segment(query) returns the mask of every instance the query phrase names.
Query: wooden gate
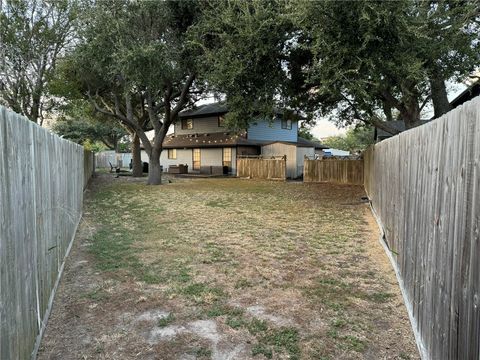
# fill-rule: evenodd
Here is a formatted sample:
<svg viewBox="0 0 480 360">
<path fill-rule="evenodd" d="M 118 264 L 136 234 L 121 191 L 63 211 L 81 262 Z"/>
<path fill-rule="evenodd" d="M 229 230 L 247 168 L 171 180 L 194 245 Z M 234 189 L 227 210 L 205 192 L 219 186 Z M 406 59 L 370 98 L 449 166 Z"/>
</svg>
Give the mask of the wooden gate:
<svg viewBox="0 0 480 360">
<path fill-rule="evenodd" d="M 314 160 L 304 159 L 304 182 L 326 182 L 346 184 L 357 185 L 363 185 L 363 160 L 340 160 L 336 159 L 320 160 Z"/>
<path fill-rule="evenodd" d="M 246 177 L 254 179 L 284 180 L 286 179 L 286 156 L 279 158 L 263 158 L 259 157 L 253 158 L 237 158 L 237 177 Z"/>
</svg>

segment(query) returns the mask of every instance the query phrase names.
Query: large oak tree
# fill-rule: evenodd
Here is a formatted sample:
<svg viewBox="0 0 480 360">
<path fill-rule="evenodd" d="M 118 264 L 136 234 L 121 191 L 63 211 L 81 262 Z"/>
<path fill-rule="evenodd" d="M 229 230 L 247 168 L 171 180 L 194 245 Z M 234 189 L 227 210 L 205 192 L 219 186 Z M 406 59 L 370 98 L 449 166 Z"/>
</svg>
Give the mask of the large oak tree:
<svg viewBox="0 0 480 360">
<path fill-rule="evenodd" d="M 149 158 L 148 184 L 161 184 L 161 174 L 159 161 L 164 139 L 171 124 L 177 120 L 179 112 L 189 106 L 204 89 L 200 85 L 196 63 L 197 53 L 190 48 L 187 39 L 187 33 L 198 15 L 197 3 L 192 1 L 183 2 L 119 1 L 97 2 L 83 18 L 80 42 L 68 59 L 68 66 L 63 66 L 63 75 L 84 98 L 88 99 L 97 112 L 115 119 L 134 135 L 134 165 L 139 163 L 139 155 L 138 140 L 140 140 Z M 149 138 L 146 132 L 149 128 L 154 130 L 154 138 Z"/>
<path fill-rule="evenodd" d="M 437 1 L 416 1 L 406 0 L 391 2 L 382 2 L 363 0 L 348 3 L 340 2 L 311 2 L 299 0 L 292 17 L 306 40 L 298 45 L 309 49 L 313 55 L 311 63 L 307 70 L 309 84 L 313 90 L 312 99 L 318 98 L 321 111 L 332 113 L 342 123 L 351 123 L 353 119 L 362 120 L 390 132 L 396 132 L 381 120 L 402 119 L 407 129 L 419 125 L 422 111 L 426 104 L 432 102 L 437 117 L 450 110 L 444 81 L 461 79 L 471 73 L 480 62 L 479 51 L 478 2 Z"/>
<path fill-rule="evenodd" d="M 310 114 L 326 115 L 344 126 L 361 120 L 391 133 L 399 132 L 385 120 L 401 119 L 408 128 L 419 125 L 425 105 L 433 103 L 436 117 L 449 110 L 445 84 L 446 80 L 457 81 L 465 77 L 480 63 L 479 54 L 478 1 L 371 1 L 367 0 L 347 1 L 272 0 L 247 2 L 241 1 L 212 2 L 207 8 L 198 32 L 198 42 L 207 55 L 204 64 L 208 78 L 219 90 L 226 93 L 234 123 L 239 123 L 251 117 L 247 113 L 264 110 L 259 104 L 268 104 L 270 109 L 276 103 L 306 110 Z M 242 99 L 247 99 L 247 107 L 242 103 Z"/>
</svg>

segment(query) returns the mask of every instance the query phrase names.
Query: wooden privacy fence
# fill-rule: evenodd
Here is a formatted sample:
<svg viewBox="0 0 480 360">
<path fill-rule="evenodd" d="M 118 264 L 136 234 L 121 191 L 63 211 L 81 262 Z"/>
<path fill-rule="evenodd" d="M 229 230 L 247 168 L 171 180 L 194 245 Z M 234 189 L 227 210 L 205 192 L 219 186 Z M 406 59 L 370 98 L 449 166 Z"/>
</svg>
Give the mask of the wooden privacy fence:
<svg viewBox="0 0 480 360">
<path fill-rule="evenodd" d="M 280 159 L 276 158 L 269 159 L 263 158 L 237 158 L 237 177 L 246 177 L 258 179 L 285 180 L 286 178 L 286 156 Z"/>
<path fill-rule="evenodd" d="M 323 160 L 314 160 L 304 159 L 304 182 L 327 182 L 356 185 L 363 185 L 363 180 L 364 176 L 363 173 L 364 169 L 363 160 L 339 160 L 335 159 Z"/>
<path fill-rule="evenodd" d="M 7 110 L 0 106 L 0 359 L 26 359 L 36 352 L 48 315 L 61 271 L 81 216 L 84 181 L 84 152 L 82 147 L 52 134 L 25 118 Z"/>
<path fill-rule="evenodd" d="M 129 167 L 130 162 L 132 159 L 132 153 L 117 153 L 113 150 L 105 151 L 100 152 L 95 155 L 96 167 L 101 168 L 110 168 L 110 162 L 114 166 Z"/>
<path fill-rule="evenodd" d="M 84 174 L 84 183 L 83 188 L 85 189 L 94 173 L 95 169 L 95 153 L 92 152 L 87 150 L 84 150 L 84 160 L 83 164 Z"/>
<path fill-rule="evenodd" d="M 452 111 L 440 118 L 379 143 L 368 149 L 365 155 L 365 188 L 384 230 L 386 243 L 399 279 L 423 359 L 480 359 L 480 97 Z"/>
</svg>

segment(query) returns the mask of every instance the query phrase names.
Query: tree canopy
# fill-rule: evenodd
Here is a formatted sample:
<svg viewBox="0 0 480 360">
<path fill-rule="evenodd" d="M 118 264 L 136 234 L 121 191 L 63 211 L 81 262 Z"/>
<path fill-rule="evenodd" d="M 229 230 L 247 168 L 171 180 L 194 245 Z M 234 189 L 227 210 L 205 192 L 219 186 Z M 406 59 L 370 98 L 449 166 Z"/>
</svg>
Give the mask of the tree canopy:
<svg viewBox="0 0 480 360">
<path fill-rule="evenodd" d="M 438 116 L 449 110 L 444 80 L 461 78 L 471 73 L 479 63 L 478 5 L 473 2 L 464 2 L 461 6 L 456 2 L 416 2 L 408 0 L 390 2 L 363 1 L 351 2 L 348 6 L 340 2 L 316 2 L 300 1 L 294 13 L 295 22 L 310 38 L 306 45 L 312 52 L 314 60 L 308 71 L 313 100 L 318 101 L 321 112 L 332 114 L 340 124 L 348 124 L 358 119 L 389 131 L 380 121 L 391 120 L 394 115 L 405 122 L 406 129 L 420 124 L 421 111 L 431 99 Z"/>
<path fill-rule="evenodd" d="M 328 116 L 342 126 L 362 121 L 392 133 L 399 132 L 384 122 L 396 118 L 404 121 L 407 128 L 418 125 L 425 105 L 433 101 L 436 117 L 449 110 L 445 87 L 445 80 L 457 80 L 468 75 L 479 63 L 479 50 L 478 3 L 473 1 L 418 2 L 410 0 L 392 2 L 363 0 L 348 2 L 295 0 L 273 1 L 243 1 L 213 2 L 207 10 L 197 33 L 197 41 L 205 53 L 204 66 L 208 80 L 227 95 L 232 121 L 241 125 L 256 112 L 269 112 L 276 103 L 306 110 L 312 119 L 313 114 Z"/>
<path fill-rule="evenodd" d="M 196 52 L 190 48 L 187 39 L 188 28 L 195 22 L 198 12 L 197 3 L 193 1 L 179 2 L 135 2 L 124 0 L 111 2 L 97 2 L 82 18 L 81 41 L 67 59 L 68 65 L 63 67 L 64 72 L 61 76 L 68 81 L 70 90 L 69 95 L 88 99 L 97 112 L 114 119 L 141 140 L 150 161 L 148 183 L 157 184 L 161 182 L 159 160 L 163 141 L 170 125 L 176 120 L 180 111 L 196 100 L 197 96 L 203 92 L 203 86 L 198 77 Z M 147 129 L 153 129 L 155 134 L 151 141 L 145 133 Z M 134 163 L 141 164 L 135 157 L 139 160 L 139 153 L 134 152 Z"/>
<path fill-rule="evenodd" d="M 419 124 L 426 105 L 432 104 L 436 117 L 450 110 L 445 83 L 462 79 L 480 64 L 479 6 L 477 1 L 426 1 L 400 0 L 395 2 L 362 0 L 347 2 L 296 0 L 163 1 L 5 0 L 0 13 L 1 58 L 0 81 L 0 102 L 41 123 L 47 109 L 70 102 L 88 102 L 96 112 L 95 119 L 115 121 L 117 129 L 123 128 L 131 135 L 135 174 L 141 173 L 140 140 L 150 160 L 149 183 L 161 183 L 159 159 L 167 131 L 182 110 L 191 106 L 206 93 L 218 92 L 225 95 L 228 107 L 227 126 L 242 131 L 259 116 L 272 118 L 277 107 L 302 111 L 310 124 L 316 116 L 326 116 L 343 126 L 362 122 L 393 133 L 398 131 L 388 125 L 388 120 L 399 119 L 409 128 Z M 95 132 L 101 124 L 81 115 L 77 121 L 67 117 L 60 126 L 66 132 Z M 146 136 L 147 130 L 155 130 L 153 139 Z"/>
<path fill-rule="evenodd" d="M 229 126 L 236 129 L 245 129 L 257 113 L 273 118 L 275 107 L 278 103 L 282 85 L 286 83 L 285 78 L 286 74 L 283 67 L 284 49 L 290 37 L 291 22 L 286 19 L 282 19 L 283 5 L 280 1 L 272 1 L 254 0 L 252 1 L 207 1 L 203 3 L 201 20 L 195 25 L 190 33 L 191 42 L 196 46 L 203 55 L 200 59 L 200 72 L 207 81 L 211 88 L 225 94 L 229 109 L 226 120 Z"/>
<path fill-rule="evenodd" d="M 375 142 L 373 128 L 369 126 L 357 126 L 359 127 L 349 128 L 345 135 L 330 136 L 322 140 L 322 144 L 332 148 L 346 151 L 350 151 L 351 153 L 355 153 L 359 151 L 364 151 L 367 147 Z"/>
<path fill-rule="evenodd" d="M 95 114 L 89 103 L 83 100 L 73 100 L 60 107 L 61 115 L 54 124 L 52 128 L 54 132 L 68 139 L 84 146 L 88 145 L 90 147 L 97 142 L 101 142 L 105 147 L 111 150 L 119 151 L 122 143 L 122 139 L 128 136 L 128 132 L 115 121 L 110 118 L 100 114 Z"/>
<path fill-rule="evenodd" d="M 46 115 L 55 105 L 55 99 L 49 96 L 48 85 L 53 76 L 58 59 L 68 47 L 73 45 L 73 38 L 75 31 L 75 20 L 78 14 L 79 8 L 77 1 L 67 0 L 46 1 L 36 0 L 4 0 L 0 7 L 0 104 L 6 105 L 16 112 L 25 115 L 31 120 L 41 125 Z"/>
</svg>

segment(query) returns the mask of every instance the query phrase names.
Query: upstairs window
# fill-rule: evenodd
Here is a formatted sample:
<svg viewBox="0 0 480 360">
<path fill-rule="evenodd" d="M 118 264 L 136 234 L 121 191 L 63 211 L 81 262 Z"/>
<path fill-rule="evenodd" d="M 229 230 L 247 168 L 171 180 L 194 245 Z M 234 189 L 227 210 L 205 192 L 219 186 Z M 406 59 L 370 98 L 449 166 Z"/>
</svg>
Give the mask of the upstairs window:
<svg viewBox="0 0 480 360">
<path fill-rule="evenodd" d="M 189 130 L 193 129 L 193 119 L 182 119 L 181 122 L 181 126 L 183 130 Z"/>
<path fill-rule="evenodd" d="M 176 149 L 168 149 L 168 159 L 177 159 L 177 153 Z"/>
<path fill-rule="evenodd" d="M 225 127 L 225 119 L 223 115 L 219 115 L 221 116 L 218 116 L 218 127 Z"/>
<path fill-rule="evenodd" d="M 288 119 L 283 119 L 282 117 L 281 121 L 281 125 L 282 129 L 284 129 L 291 130 L 292 128 L 292 121 Z"/>
</svg>

